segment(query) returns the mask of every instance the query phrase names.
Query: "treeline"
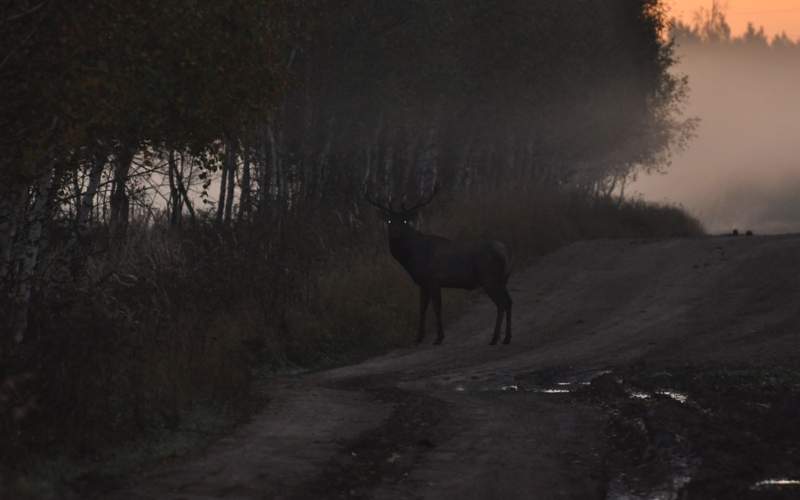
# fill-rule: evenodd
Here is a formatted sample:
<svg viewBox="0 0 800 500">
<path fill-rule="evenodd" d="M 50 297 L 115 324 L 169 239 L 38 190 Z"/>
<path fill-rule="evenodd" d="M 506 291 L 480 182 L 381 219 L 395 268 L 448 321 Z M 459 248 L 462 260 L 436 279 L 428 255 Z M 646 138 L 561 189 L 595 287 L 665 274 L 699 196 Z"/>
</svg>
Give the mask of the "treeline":
<svg viewBox="0 0 800 500">
<path fill-rule="evenodd" d="M 376 337 L 374 324 L 402 331 L 403 311 L 392 306 L 407 290 L 384 278 L 395 272 L 373 258 L 378 226 L 363 202 L 362 191 L 397 200 L 424 195 L 439 183 L 453 222 L 461 219 L 452 207 L 475 207 L 478 216 L 525 251 L 551 250 L 557 242 L 584 236 L 660 233 L 656 226 L 671 220 L 669 232 L 696 228 L 676 211 L 657 209 L 648 221 L 645 207 L 620 206 L 625 183 L 638 171 L 665 168 L 671 151 L 688 140 L 694 123 L 679 116 L 687 81 L 669 74 L 673 47 L 662 40 L 667 21 L 659 0 L 568 1 L 530 0 L 256 0 L 233 2 L 85 0 L 65 1 L 10 1 L 1 13 L 0 188 L 0 364 L 2 433 L 20 446 L 47 446 L 64 426 L 88 425 L 94 430 L 78 444 L 101 441 L 122 429 L 146 429 L 154 417 L 173 424 L 184 405 L 200 396 L 233 397 L 251 376 L 246 358 L 317 361 L 358 342 L 385 345 L 388 332 Z M 550 214 L 539 221 L 554 226 L 538 240 L 524 207 Z M 490 203 L 503 204 L 507 229 L 485 218 Z M 24 416 L 39 413 L 39 424 L 28 424 Z M 590 213 L 603 212 L 593 228 Z M 577 222 L 554 227 L 570 216 Z M 554 201 L 547 208 L 535 199 Z"/>
<path fill-rule="evenodd" d="M 792 40 L 785 32 L 777 33 L 771 38 L 766 35 L 763 27 L 758 27 L 752 22 L 748 23 L 746 31 L 740 35 L 734 36 L 727 20 L 724 6 L 716 0 L 714 0 L 709 9 L 701 9 L 695 13 L 693 22 L 689 23 L 676 19 L 670 20 L 669 33 L 671 39 L 688 49 L 700 45 L 722 49 L 745 49 L 766 51 L 770 50 L 777 53 L 785 53 L 793 51 L 800 51 L 800 39 Z"/>
</svg>

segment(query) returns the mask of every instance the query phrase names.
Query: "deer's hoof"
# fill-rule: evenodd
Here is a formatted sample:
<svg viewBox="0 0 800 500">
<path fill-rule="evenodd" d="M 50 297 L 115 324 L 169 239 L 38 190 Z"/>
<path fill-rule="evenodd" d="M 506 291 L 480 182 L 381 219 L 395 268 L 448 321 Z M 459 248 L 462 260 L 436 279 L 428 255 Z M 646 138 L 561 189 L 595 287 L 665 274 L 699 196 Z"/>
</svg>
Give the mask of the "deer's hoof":
<svg viewBox="0 0 800 500">
<path fill-rule="evenodd" d="M 433 345 L 441 345 L 443 341 L 443 338 L 437 338 L 433 343 Z"/>
<path fill-rule="evenodd" d="M 498 341 L 498 339 L 497 338 L 493 338 L 490 342 L 489 345 L 496 345 Z"/>
<path fill-rule="evenodd" d="M 506 344 L 510 344 L 511 338 L 509 337 L 505 337 L 503 341 L 503 344 L 508 345 Z"/>
</svg>

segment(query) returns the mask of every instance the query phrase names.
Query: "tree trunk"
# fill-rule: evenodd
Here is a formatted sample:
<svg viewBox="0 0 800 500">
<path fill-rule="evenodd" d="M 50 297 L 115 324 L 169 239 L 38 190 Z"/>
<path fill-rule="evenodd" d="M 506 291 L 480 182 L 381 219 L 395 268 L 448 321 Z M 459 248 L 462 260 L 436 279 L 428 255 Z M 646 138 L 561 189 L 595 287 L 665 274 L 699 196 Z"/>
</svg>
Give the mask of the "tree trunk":
<svg viewBox="0 0 800 500">
<path fill-rule="evenodd" d="M 230 223 L 232 219 L 232 207 L 234 199 L 234 195 L 236 167 L 236 141 L 232 140 L 228 140 L 226 147 L 226 158 L 228 179 L 227 182 L 227 191 L 225 201 L 225 209 L 224 218 L 225 222 Z"/>
<path fill-rule="evenodd" d="M 76 193 L 80 194 L 76 209 L 74 230 L 70 236 L 66 249 L 70 259 L 70 268 L 73 278 L 81 274 L 85 264 L 85 256 L 82 252 L 81 243 L 84 237 L 88 232 L 92 222 L 95 200 L 107 159 L 106 154 L 95 154 L 88 176 L 88 182 L 82 195 L 76 187 Z"/>
<path fill-rule="evenodd" d="M 627 174 L 623 174 L 620 185 L 620 191 L 617 202 L 617 206 L 621 206 L 624 203 L 625 199 L 625 192 L 626 188 L 627 180 L 628 179 Z"/>
<path fill-rule="evenodd" d="M 76 220 L 79 235 L 85 233 L 91 223 L 94 205 L 94 201 L 107 160 L 106 155 L 96 155 L 93 160 L 86 189 L 81 197 L 77 212 Z"/>
<path fill-rule="evenodd" d="M 227 190 L 228 172 L 228 163 L 227 156 L 222 165 L 221 174 L 219 195 L 217 204 L 216 221 L 220 225 L 223 221 Z M 230 153 L 226 153 L 226 155 Z"/>
<path fill-rule="evenodd" d="M 394 161 L 394 150 L 391 142 L 387 139 L 387 146 L 384 154 L 383 169 L 383 177 L 382 181 L 384 188 L 384 197 L 389 200 L 390 208 L 397 209 L 391 205 L 395 197 L 393 177 Z"/>
<path fill-rule="evenodd" d="M 113 186 L 110 200 L 111 210 L 109 223 L 112 240 L 116 241 L 120 241 L 124 240 L 127 232 L 129 220 L 129 197 L 127 191 L 127 183 L 134 154 L 129 148 L 123 146 L 119 148 L 116 159 Z"/>
<path fill-rule="evenodd" d="M 170 150 L 168 156 L 168 176 L 170 192 L 169 202 L 170 214 L 170 225 L 174 227 L 180 225 L 182 208 L 182 196 L 177 181 L 178 173 L 174 150 Z"/>
<path fill-rule="evenodd" d="M 287 205 L 286 180 L 282 162 L 280 157 L 279 144 L 279 140 L 276 136 L 273 125 L 269 124 L 267 129 L 270 146 L 272 169 L 272 173 L 274 180 L 271 187 L 274 186 L 276 200 L 281 214 L 286 209 Z"/>
<path fill-rule="evenodd" d="M 251 176 L 249 151 L 247 147 L 242 147 L 242 158 L 243 162 L 240 192 L 240 201 L 238 215 L 238 220 L 241 221 L 245 219 L 249 216 L 251 200 Z"/>
<path fill-rule="evenodd" d="M 28 188 L 25 184 L 20 183 L 5 189 L 0 197 L 0 282 L 1 284 L 12 271 L 12 266 L 14 259 L 14 249 L 17 236 L 22 224 L 22 217 L 24 212 Z"/>
<path fill-rule="evenodd" d="M 14 343 L 18 344 L 22 342 L 27 331 L 30 303 L 40 256 L 44 241 L 45 225 L 48 219 L 52 186 L 54 177 L 52 169 L 48 169 L 47 173 L 42 176 L 37 183 L 34 193 L 34 202 L 27 221 L 26 239 L 19 247 L 19 253 L 20 271 L 15 280 L 16 286 L 13 302 L 10 333 Z"/>
<path fill-rule="evenodd" d="M 258 165 L 258 192 L 257 200 L 259 213 L 265 213 L 271 196 L 271 170 L 268 165 L 267 159 L 268 143 L 266 125 L 262 125 L 259 130 L 259 136 L 257 148 L 257 158 L 256 162 Z"/>
<path fill-rule="evenodd" d="M 196 221 L 196 217 L 192 202 L 189 197 L 183 177 L 184 156 L 181 153 L 181 170 L 175 169 L 175 179 L 178 190 L 183 200 L 183 202 L 186 206 L 190 216 L 190 220 L 193 225 Z M 191 180 L 192 170 L 190 169 L 189 176 L 190 182 Z M 182 211 L 182 204 L 180 208 Z"/>
</svg>

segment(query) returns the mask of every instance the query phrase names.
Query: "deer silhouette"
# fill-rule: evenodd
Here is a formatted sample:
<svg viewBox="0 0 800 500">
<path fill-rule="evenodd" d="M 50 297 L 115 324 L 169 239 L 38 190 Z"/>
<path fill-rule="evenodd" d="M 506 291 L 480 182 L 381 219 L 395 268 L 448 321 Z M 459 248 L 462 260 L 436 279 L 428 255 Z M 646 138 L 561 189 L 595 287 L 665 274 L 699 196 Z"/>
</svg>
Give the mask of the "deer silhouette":
<svg viewBox="0 0 800 500">
<path fill-rule="evenodd" d="M 428 305 L 432 301 L 437 323 L 437 337 L 434 344 L 441 344 L 444 338 L 441 316 L 441 288 L 474 289 L 481 286 L 497 307 L 497 315 L 494 332 L 490 345 L 498 343 L 504 312 L 506 319 L 506 330 L 503 344 L 509 344 L 511 339 L 511 314 L 512 302 L 507 285 L 511 270 L 510 252 L 504 243 L 492 240 L 454 241 L 439 236 L 424 234 L 415 229 L 418 212 L 432 201 L 438 192 L 436 185 L 429 197 L 408 209 L 402 204 L 400 210 L 395 210 L 390 202 L 384 206 L 364 192 L 365 199 L 382 212 L 387 228 L 390 252 L 408 273 L 420 290 L 420 313 L 417 343 L 422 342 L 425 336 L 425 323 Z"/>
</svg>

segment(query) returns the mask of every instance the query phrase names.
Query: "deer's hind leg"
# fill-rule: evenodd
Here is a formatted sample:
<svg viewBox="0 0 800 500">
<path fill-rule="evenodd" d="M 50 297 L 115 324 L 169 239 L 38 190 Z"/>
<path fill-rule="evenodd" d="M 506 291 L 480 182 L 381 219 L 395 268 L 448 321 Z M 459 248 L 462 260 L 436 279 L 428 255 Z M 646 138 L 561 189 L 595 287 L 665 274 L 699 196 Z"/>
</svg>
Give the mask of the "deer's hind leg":
<svg viewBox="0 0 800 500">
<path fill-rule="evenodd" d="M 505 308 L 506 318 L 506 333 L 502 344 L 509 344 L 511 340 L 511 320 L 512 300 L 508 291 L 504 286 L 503 292 L 505 297 L 506 304 Z"/>
<path fill-rule="evenodd" d="M 486 292 L 497 307 L 497 314 L 494 333 L 489 345 L 495 345 L 499 342 L 504 313 L 506 317 L 506 335 L 503 341 L 504 344 L 509 344 L 511 337 L 510 317 L 511 305 L 511 299 L 505 287 L 493 289 L 486 289 Z"/>
<path fill-rule="evenodd" d="M 418 332 L 417 343 L 421 343 L 425 337 L 426 321 L 426 316 L 427 310 L 430 300 L 430 293 L 428 289 L 424 287 L 420 287 L 420 309 L 419 328 Z"/>
<path fill-rule="evenodd" d="M 431 290 L 431 298 L 433 303 L 433 307 L 436 318 L 437 326 L 437 337 L 434 343 L 435 345 L 439 345 L 443 342 L 444 336 L 441 316 L 442 302 L 441 289 L 438 285 Z"/>
</svg>

